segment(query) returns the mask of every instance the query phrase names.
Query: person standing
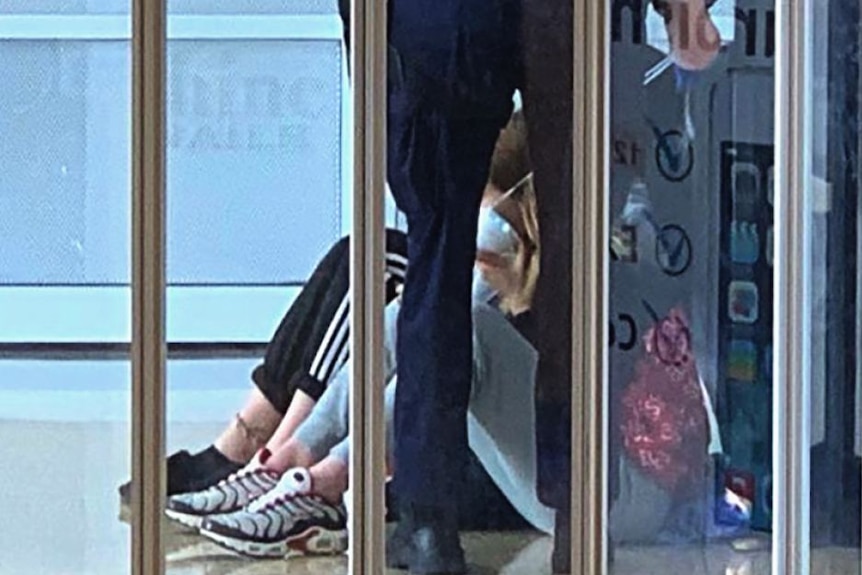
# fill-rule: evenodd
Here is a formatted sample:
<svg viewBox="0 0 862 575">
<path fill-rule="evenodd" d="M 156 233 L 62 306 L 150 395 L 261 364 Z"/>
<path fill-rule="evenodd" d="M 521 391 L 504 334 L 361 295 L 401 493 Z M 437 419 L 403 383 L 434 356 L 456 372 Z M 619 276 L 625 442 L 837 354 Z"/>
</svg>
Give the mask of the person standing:
<svg viewBox="0 0 862 575">
<path fill-rule="evenodd" d="M 535 297 L 536 345 L 538 349 L 537 395 L 538 493 L 543 502 L 558 509 L 553 561 L 554 573 L 569 572 L 571 371 L 572 138 L 573 4 L 567 0 L 390 0 L 387 111 L 387 176 L 397 206 L 407 216 L 409 260 L 398 329 L 400 335 L 396 352 L 400 371 L 395 416 L 397 474 L 396 487 L 403 519 L 386 546 L 389 565 L 419 574 L 460 574 L 466 571 L 451 494 L 459 490 L 467 452 L 466 417 L 471 382 L 470 293 L 478 207 L 496 137 L 511 115 L 513 91 L 522 88 L 540 220 L 541 272 Z M 703 0 L 651 0 L 668 22 L 709 23 Z M 338 0 L 348 46 L 350 0 Z M 683 47 L 695 56 L 712 51 L 696 43 Z M 673 42 L 689 35 L 670 35 Z"/>
<path fill-rule="evenodd" d="M 397 205 L 407 218 L 409 260 L 398 327 L 399 385 L 395 400 L 395 431 L 396 487 L 402 519 L 388 546 L 388 564 L 418 574 L 461 574 L 466 568 L 457 530 L 457 510 L 450 495 L 462 489 L 468 454 L 467 413 L 472 375 L 471 289 L 479 206 L 496 140 L 511 116 L 513 94 L 519 79 L 517 44 L 518 0 L 397 0 L 390 3 L 390 55 L 387 112 L 387 178 Z"/>
</svg>

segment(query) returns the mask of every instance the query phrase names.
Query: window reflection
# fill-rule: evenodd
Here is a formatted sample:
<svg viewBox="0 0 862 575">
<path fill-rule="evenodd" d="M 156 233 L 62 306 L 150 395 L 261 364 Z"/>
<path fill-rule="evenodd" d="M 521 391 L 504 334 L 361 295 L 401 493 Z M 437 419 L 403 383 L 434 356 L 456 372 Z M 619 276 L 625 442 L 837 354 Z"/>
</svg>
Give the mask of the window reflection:
<svg viewBox="0 0 862 575">
<path fill-rule="evenodd" d="M 613 338 L 610 350 L 610 483 L 609 536 L 615 547 L 611 573 L 684 572 L 768 573 L 771 518 L 772 423 L 771 413 L 772 285 L 772 200 L 769 192 L 774 150 L 772 115 L 774 46 L 768 36 L 774 14 L 772 2 L 695 2 L 690 9 L 709 9 L 709 20 L 721 39 L 719 52 L 704 66 L 693 65 L 717 43 L 693 44 L 694 53 L 686 53 L 685 36 L 649 7 L 617 1 L 610 3 L 617 23 L 611 46 L 611 125 L 613 142 L 624 141 L 627 149 L 647 150 L 638 161 L 615 161 L 611 167 L 612 260 L 610 266 L 610 312 Z M 620 332 L 633 325 L 633 345 L 620 346 Z M 615 247 L 630 244 L 625 258 Z"/>
</svg>

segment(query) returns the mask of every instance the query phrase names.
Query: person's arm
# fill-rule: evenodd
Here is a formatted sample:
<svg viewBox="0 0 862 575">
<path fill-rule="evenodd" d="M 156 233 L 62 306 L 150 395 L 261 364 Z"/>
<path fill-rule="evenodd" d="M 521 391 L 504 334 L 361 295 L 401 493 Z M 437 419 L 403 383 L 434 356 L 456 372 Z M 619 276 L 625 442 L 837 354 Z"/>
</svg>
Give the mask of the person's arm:
<svg viewBox="0 0 862 575">
<path fill-rule="evenodd" d="M 678 4 L 676 5 L 687 3 L 687 0 L 650 0 L 655 10 L 668 22 L 672 19 L 672 14 L 673 4 Z M 711 8 L 712 6 L 718 0 L 706 0 L 705 5 L 707 9 Z"/>
<path fill-rule="evenodd" d="M 712 21 L 709 10 L 715 0 L 651 0 L 653 7 L 664 18 L 671 44 L 671 56 L 675 64 L 685 70 L 702 70 L 710 66 L 715 59 L 721 47 L 721 38 L 720 33 Z"/>
<path fill-rule="evenodd" d="M 338 371 L 308 417 L 296 430 L 294 438 L 310 451 L 315 461 L 319 461 L 348 436 L 349 428 L 349 413 L 350 373 L 352 362 L 348 361 Z M 384 384 L 388 385 L 395 377 L 396 369 L 395 351 L 397 336 L 397 315 L 400 309 L 399 299 L 387 305 L 385 313 L 384 346 Z"/>
</svg>

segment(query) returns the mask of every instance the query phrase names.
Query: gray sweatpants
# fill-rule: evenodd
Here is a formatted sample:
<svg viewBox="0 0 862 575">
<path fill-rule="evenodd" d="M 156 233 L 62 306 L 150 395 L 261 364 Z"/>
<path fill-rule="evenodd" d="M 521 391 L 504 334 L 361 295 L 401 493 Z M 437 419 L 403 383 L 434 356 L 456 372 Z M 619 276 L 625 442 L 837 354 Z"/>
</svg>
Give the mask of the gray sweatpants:
<svg viewBox="0 0 862 575">
<path fill-rule="evenodd" d="M 554 512 L 539 501 L 536 491 L 535 413 L 533 407 L 534 384 L 537 355 L 535 350 L 497 309 L 484 304 L 473 304 L 474 343 L 473 380 L 468 415 L 468 438 L 470 447 L 495 483 L 518 512 L 536 528 L 547 533 L 553 533 Z M 348 433 L 350 364 L 348 362 L 333 379 L 307 419 L 299 427 L 293 436 L 310 450 L 316 462 L 331 455 L 347 463 L 350 454 Z M 385 372 L 385 416 L 387 439 L 387 456 L 391 457 L 394 444 L 394 403 L 397 384 L 395 353 L 397 337 L 396 321 L 400 306 L 397 299 L 386 307 L 384 332 L 385 338 L 384 364 Z"/>
<path fill-rule="evenodd" d="M 337 373 L 305 421 L 297 429 L 293 437 L 309 449 L 316 462 L 330 455 L 347 462 L 349 458 L 348 416 L 349 412 L 349 385 L 351 362 L 348 361 Z M 384 341 L 384 362 L 385 384 L 384 401 L 387 450 L 387 456 L 391 455 L 391 450 L 394 445 L 394 428 L 393 419 L 396 384 L 396 367 L 395 354 L 397 333 L 396 324 L 397 316 L 400 309 L 400 300 L 396 299 L 385 308 Z"/>
</svg>

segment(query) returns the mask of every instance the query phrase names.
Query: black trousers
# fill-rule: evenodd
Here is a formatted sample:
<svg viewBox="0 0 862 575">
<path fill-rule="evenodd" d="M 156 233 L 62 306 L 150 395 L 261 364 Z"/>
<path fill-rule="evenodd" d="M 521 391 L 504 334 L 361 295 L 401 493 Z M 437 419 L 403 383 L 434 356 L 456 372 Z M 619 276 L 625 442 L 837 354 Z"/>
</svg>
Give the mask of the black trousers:
<svg viewBox="0 0 862 575">
<path fill-rule="evenodd" d="M 537 198 L 541 248 L 540 275 L 533 303 L 534 341 L 539 353 L 536 387 L 537 400 L 538 494 L 543 502 L 558 509 L 568 509 L 570 505 L 571 447 L 571 415 L 572 241 L 573 181 L 572 177 L 573 51 L 573 7 L 571 0 L 522 0 L 522 14 L 520 49 L 523 74 L 521 84 Z"/>
<path fill-rule="evenodd" d="M 263 394 L 280 413 L 285 414 L 296 391 L 301 390 L 315 400 L 319 399 L 332 378 L 348 359 L 349 343 L 349 238 L 344 238 L 335 243 L 318 264 L 307 282 L 282 319 L 269 343 L 262 363 L 255 368 L 252 374 L 253 381 Z M 387 229 L 385 254 L 386 264 L 386 299 L 387 303 L 396 297 L 398 288 L 404 281 L 407 257 L 407 239 L 401 231 Z"/>
<path fill-rule="evenodd" d="M 398 486 L 403 499 L 433 505 L 458 488 L 466 449 L 465 416 L 469 387 L 469 276 L 475 249 L 476 210 L 497 132 L 507 118 L 513 89 L 522 89 L 539 210 L 541 253 L 541 274 L 534 302 L 534 341 L 540 353 L 537 381 L 538 494 L 544 502 L 557 508 L 569 507 L 571 392 L 572 110 L 573 12 L 571 2 L 550 0 L 517 0 L 510 2 L 455 0 L 390 0 L 389 141 L 389 180 L 398 205 L 408 216 L 410 257 L 399 341 L 399 388 L 396 404 L 399 470 L 409 465 Z M 349 46 L 349 0 L 338 0 Z M 445 20 L 449 9 L 461 19 Z M 436 8 L 444 15 L 427 20 Z"/>
</svg>

